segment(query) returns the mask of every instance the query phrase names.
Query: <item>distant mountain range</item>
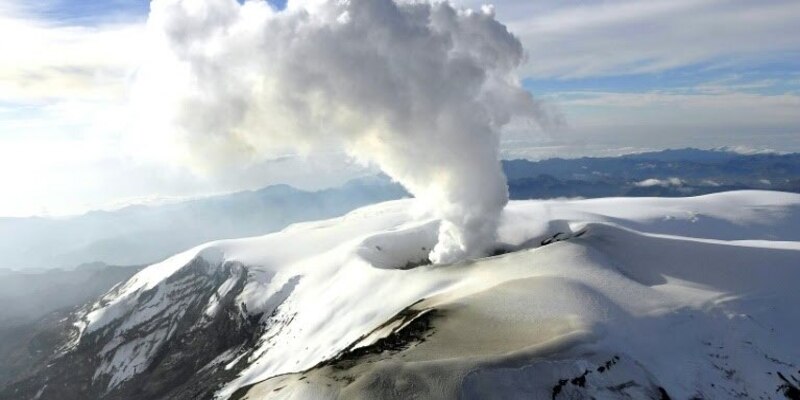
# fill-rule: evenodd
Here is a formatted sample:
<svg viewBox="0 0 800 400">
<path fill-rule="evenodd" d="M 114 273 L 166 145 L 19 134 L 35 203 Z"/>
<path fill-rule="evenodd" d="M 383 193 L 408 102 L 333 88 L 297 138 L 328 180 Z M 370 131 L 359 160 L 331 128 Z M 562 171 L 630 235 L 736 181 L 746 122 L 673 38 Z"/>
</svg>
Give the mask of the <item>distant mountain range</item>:
<svg viewBox="0 0 800 400">
<path fill-rule="evenodd" d="M 97 211 L 69 218 L 0 218 L 0 268 L 28 269 L 33 268 L 70 268 L 83 263 L 99 261 L 117 265 L 140 265 L 157 261 L 177 252 L 211 240 L 260 235 L 279 230 L 292 223 L 333 217 L 365 205 L 408 196 L 404 189 L 384 176 L 353 180 L 340 187 L 317 191 L 305 191 L 285 185 L 271 186 L 261 189 L 155 206 L 131 206 L 115 211 Z M 634 197 L 648 196 L 665 197 L 687 196 L 742 189 L 759 189 L 800 192 L 800 154 L 762 154 L 744 155 L 733 152 L 716 150 L 680 149 L 613 157 L 568 159 L 557 158 L 540 161 L 517 160 L 503 161 L 512 199 L 576 197 L 590 198 L 615 196 Z"/>
<path fill-rule="evenodd" d="M 705 194 L 732 190 L 755 189 L 800 192 L 800 154 L 761 154 L 745 155 L 726 151 L 693 149 L 687 148 L 614 157 L 569 159 L 551 159 L 535 162 L 524 160 L 504 161 L 504 169 L 508 178 L 511 197 L 517 199 L 568 197 L 579 197 L 590 198 L 615 196 L 632 197 L 654 196 L 659 197 L 675 197 Z"/>
<path fill-rule="evenodd" d="M 319 191 L 304 191 L 284 185 L 164 205 L 136 206 L 66 218 L 0 218 L 0 360 L 0 398 L 80 399 L 85 398 L 207 398 L 223 388 L 235 398 L 315 390 L 335 390 L 343 397 L 389 398 L 389 392 L 370 392 L 372 387 L 351 382 L 387 382 L 374 388 L 398 393 L 396 383 L 424 397 L 428 376 L 442 381 L 435 371 L 460 371 L 446 376 L 469 399 L 537 393 L 538 397 L 569 398 L 605 397 L 609 392 L 636 398 L 689 398 L 689 389 L 720 399 L 747 388 L 765 398 L 797 398 L 798 382 L 791 369 L 798 329 L 796 280 L 798 196 L 764 191 L 739 192 L 688 199 L 613 199 L 590 201 L 512 202 L 509 207 L 517 218 L 507 218 L 506 242 L 548 248 L 523 250 L 448 269 L 405 268 L 426 255 L 436 225 L 395 228 L 409 201 L 372 206 L 338 219 L 310 223 L 260 238 L 211 243 L 166 260 L 129 280 L 143 266 L 204 242 L 270 233 L 295 222 L 325 219 L 370 204 L 408 196 L 408 192 L 382 175 Z M 683 149 L 616 157 L 503 161 L 512 199 L 572 197 L 678 197 L 740 189 L 767 189 L 800 193 L 800 154 L 737 154 L 733 152 Z M 479 364 L 453 364 L 449 347 L 502 354 L 531 348 L 561 334 L 561 328 L 606 335 L 604 346 L 559 354 L 555 363 L 520 352 L 510 358 L 468 358 Z M 479 294 L 448 289 L 461 298 L 433 295 L 454 282 L 486 285 Z M 680 371 L 700 365 L 704 372 L 687 388 Z M 410 374 L 399 375 L 393 365 L 433 365 Z M 333 246 L 355 246 L 348 256 L 327 249 Z M 507 315 L 526 323 L 516 335 Z M 351 242 L 360 232 L 372 235 L 362 243 Z M 627 311 L 646 306 L 653 309 L 640 314 Z M 301 360 L 308 369 L 292 375 Z M 487 327 L 478 337 L 471 328 Z M 522 310 L 534 317 L 516 318 Z"/>
<path fill-rule="evenodd" d="M 154 206 L 135 205 L 112 211 L 95 211 L 79 216 L 63 218 L 0 218 L 0 268 L 23 269 L 70 268 L 80 264 L 97 261 L 117 265 L 137 265 L 155 262 L 175 253 L 212 240 L 259 235 L 279 230 L 292 223 L 333 217 L 365 205 L 403 197 L 407 192 L 386 179 L 370 178 L 350 182 L 340 187 L 317 191 L 305 191 L 285 185 L 274 185 L 262 189 Z"/>
<path fill-rule="evenodd" d="M 370 205 L 338 218 L 304 223 L 271 235 L 206 243 L 149 266 L 99 297 L 65 311 L 50 313 L 26 325 L 6 326 L 0 321 L 0 399 L 74 400 L 461 399 L 799 399 L 800 277 L 800 194 L 750 190 L 687 198 L 621 198 L 510 202 L 498 231 L 506 252 L 452 264 L 430 265 L 421 262 L 436 243 L 440 220 L 415 218 L 413 199 Z M 41 291 L 22 292 L 11 305 L 36 301 Z M 15 287 L 33 277 L 21 277 Z"/>
</svg>

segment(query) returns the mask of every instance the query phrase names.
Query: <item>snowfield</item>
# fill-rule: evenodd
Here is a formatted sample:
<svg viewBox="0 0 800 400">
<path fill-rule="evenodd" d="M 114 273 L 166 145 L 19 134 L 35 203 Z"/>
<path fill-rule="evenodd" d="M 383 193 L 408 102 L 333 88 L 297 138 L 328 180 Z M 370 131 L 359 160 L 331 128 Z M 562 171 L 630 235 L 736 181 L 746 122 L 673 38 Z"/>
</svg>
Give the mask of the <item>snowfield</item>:
<svg viewBox="0 0 800 400">
<path fill-rule="evenodd" d="M 77 321 L 78 334 L 65 352 L 79 347 L 94 334 L 107 336 L 93 380 L 102 379 L 109 393 L 148 369 L 165 345 L 187 331 L 202 329 L 219 313 L 231 311 L 220 300 L 235 295 L 235 312 L 258 322 L 259 330 L 252 344 L 222 350 L 201 370 L 237 371 L 214 390 L 217 398 L 503 398 L 706 398 L 793 398 L 800 374 L 800 195 L 765 191 L 738 191 L 691 198 L 617 198 L 584 200 L 513 201 L 506 208 L 499 233 L 499 255 L 450 265 L 424 265 L 437 237 L 438 222 L 417 210 L 413 198 L 369 206 L 335 219 L 294 225 L 280 232 L 259 237 L 208 243 L 148 267 L 83 312 Z M 202 312 L 187 329 L 186 310 L 200 300 Z M 212 285 L 198 278 L 196 272 L 221 277 Z M 200 284 L 209 295 L 197 297 Z"/>
</svg>

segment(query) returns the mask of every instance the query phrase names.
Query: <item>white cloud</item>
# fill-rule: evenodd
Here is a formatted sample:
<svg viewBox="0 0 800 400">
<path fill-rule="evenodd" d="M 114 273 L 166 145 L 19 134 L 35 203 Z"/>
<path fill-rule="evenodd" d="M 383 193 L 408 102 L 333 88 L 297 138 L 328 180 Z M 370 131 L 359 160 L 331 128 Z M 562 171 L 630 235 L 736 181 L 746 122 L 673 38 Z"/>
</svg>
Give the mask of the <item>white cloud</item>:
<svg viewBox="0 0 800 400">
<path fill-rule="evenodd" d="M 800 52 L 800 34 L 797 23 L 800 18 L 800 2 L 792 0 L 750 1 L 698 0 L 608 1 L 586 1 L 576 2 L 556 1 L 503 0 L 495 2 L 498 15 L 521 39 L 531 58 L 523 69 L 525 75 L 536 77 L 578 77 L 656 72 L 699 63 L 762 62 L 771 58 L 783 59 L 790 54 Z M 482 0 L 467 0 L 462 3 L 477 4 Z"/>
<path fill-rule="evenodd" d="M 682 186 L 684 182 L 680 178 L 671 177 L 673 178 L 663 179 L 664 180 L 652 178 L 641 181 L 635 183 L 635 186 L 642 187 L 651 187 L 655 186 L 668 187 L 677 187 Z"/>
<path fill-rule="evenodd" d="M 143 22 L 120 19 L 88 27 L 36 17 L 10 2 L 0 0 L 0 117 L 0 185 L 15 195 L 0 197 L 0 215 L 39 213 L 44 207 L 54 213 L 74 212 L 123 199 L 155 195 L 182 196 L 258 187 L 272 182 L 289 182 L 310 188 L 336 183 L 364 171 L 341 154 L 295 158 L 290 167 L 266 159 L 249 169 L 231 171 L 232 181 L 191 175 L 187 171 L 159 162 L 175 154 L 169 145 L 131 133 L 127 111 L 128 83 L 142 60 Z M 559 78 L 654 71 L 700 63 L 716 66 L 729 63 L 755 64 L 789 59 L 800 52 L 800 1 L 758 1 L 679 0 L 629 1 L 495 0 L 497 17 L 518 34 L 530 57 L 523 70 L 530 76 Z M 529 125 L 512 128 L 502 151 L 508 156 L 609 155 L 643 149 L 694 146 L 702 147 L 741 146 L 758 149 L 767 147 L 785 151 L 800 151 L 800 120 L 798 95 L 791 92 L 769 95 L 758 92 L 776 82 L 766 80 L 745 82 L 720 80 L 681 91 L 652 91 L 636 93 L 593 92 L 562 92 L 553 99 L 565 113 L 568 127 L 556 132 L 543 132 Z M 479 8 L 486 0 L 465 0 L 458 2 Z M 797 85 L 797 76 L 781 83 Z"/>
<path fill-rule="evenodd" d="M 584 107 L 599 110 L 612 109 L 627 110 L 631 119 L 639 119 L 653 123 L 663 122 L 663 119 L 672 119 L 679 115 L 684 122 L 703 123 L 725 123 L 730 124 L 738 122 L 800 125 L 800 95 L 790 94 L 769 95 L 743 92 L 702 93 L 692 94 L 659 91 L 626 93 L 612 92 L 563 92 L 558 95 L 558 104 L 567 107 Z M 610 118 L 610 113 L 599 118 Z"/>
<path fill-rule="evenodd" d="M 397 3 L 392 0 L 290 1 L 287 11 L 276 13 L 264 3 L 227 0 L 157 0 L 152 3 L 148 26 L 155 50 L 139 76 L 142 90 L 136 93 L 148 119 L 159 114 L 164 120 L 150 131 L 176 137 L 178 156 L 204 171 L 219 166 L 236 165 L 290 148 L 299 152 L 331 145 L 343 148 L 354 157 L 371 162 L 396 179 L 442 220 L 438 243 L 430 254 L 433 262 L 450 262 L 486 253 L 494 243 L 497 224 L 508 195 L 498 158 L 500 129 L 514 116 L 547 123 L 546 112 L 520 84 L 515 71 L 523 60 L 523 47 L 494 16 L 492 8 L 458 9 L 447 3 Z"/>
<path fill-rule="evenodd" d="M 739 154 L 745 155 L 768 154 L 774 154 L 776 155 L 785 154 L 788 152 L 780 151 L 770 148 L 756 148 L 751 146 L 741 145 L 735 146 L 723 146 L 715 149 L 721 151 L 733 152 Z"/>
<path fill-rule="evenodd" d="M 751 152 L 799 152 L 800 146 L 800 94 L 762 94 L 749 92 L 677 90 L 642 92 L 563 92 L 550 96 L 550 100 L 562 109 L 568 125 L 556 132 L 542 132 L 535 139 L 526 134 L 527 130 L 517 128 L 507 134 L 504 153 L 507 157 L 600 156 L 639 151 L 687 147 L 741 149 Z"/>
<path fill-rule="evenodd" d="M 142 24 L 121 24 L 92 27 L 58 25 L 20 15 L 6 14 L 0 14 L 0 60 L 0 102 L 25 104 L 55 101 L 60 99 L 96 101 L 117 101 L 124 97 L 126 79 L 133 71 L 139 60 L 143 28 Z"/>
</svg>

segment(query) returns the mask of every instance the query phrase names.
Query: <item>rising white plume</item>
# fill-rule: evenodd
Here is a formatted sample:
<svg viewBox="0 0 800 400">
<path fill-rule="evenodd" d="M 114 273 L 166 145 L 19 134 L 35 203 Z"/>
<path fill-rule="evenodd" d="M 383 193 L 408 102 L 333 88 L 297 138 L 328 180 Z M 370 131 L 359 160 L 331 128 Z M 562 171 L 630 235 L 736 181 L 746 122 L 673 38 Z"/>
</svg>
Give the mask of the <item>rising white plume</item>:
<svg viewBox="0 0 800 400">
<path fill-rule="evenodd" d="M 374 163 L 425 203 L 442 220 L 438 243 L 429 256 L 434 263 L 445 263 L 485 254 L 494 243 L 499 216 L 508 199 L 507 188 L 498 158 L 500 128 L 515 116 L 541 121 L 544 114 L 528 92 L 522 89 L 514 73 L 525 57 L 520 43 L 494 16 L 493 8 L 486 6 L 479 11 L 460 9 L 446 2 L 396 2 L 392 0 L 324 0 L 290 1 L 286 9 L 278 12 L 263 1 L 209 0 L 153 0 L 147 28 L 154 41 L 151 60 L 140 71 L 136 88 L 138 101 L 148 112 L 149 118 L 160 126 L 151 131 L 172 135 L 186 148 L 186 159 L 195 165 L 214 166 L 241 162 L 291 149 L 303 151 L 324 146 L 343 147 L 351 156 Z"/>
</svg>

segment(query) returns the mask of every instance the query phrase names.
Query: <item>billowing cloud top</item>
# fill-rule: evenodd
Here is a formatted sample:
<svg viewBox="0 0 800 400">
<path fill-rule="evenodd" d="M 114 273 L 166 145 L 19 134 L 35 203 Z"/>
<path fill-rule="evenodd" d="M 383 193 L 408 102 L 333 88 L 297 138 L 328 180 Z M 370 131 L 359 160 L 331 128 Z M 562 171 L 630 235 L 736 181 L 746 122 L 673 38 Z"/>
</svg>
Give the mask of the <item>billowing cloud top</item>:
<svg viewBox="0 0 800 400">
<path fill-rule="evenodd" d="M 543 112 L 528 92 L 522 89 L 514 73 L 525 57 L 520 42 L 496 19 L 490 6 L 477 11 L 457 8 L 448 3 L 397 3 L 392 0 L 334 0 L 292 1 L 284 11 L 276 11 L 263 1 L 207 0 L 155 0 L 147 25 L 154 42 L 149 63 L 140 71 L 136 96 L 147 121 L 157 122 L 146 130 L 174 138 L 185 151 L 185 160 L 201 168 L 239 163 L 292 149 L 305 150 L 323 146 L 341 146 L 358 159 L 373 162 L 408 189 L 442 219 L 439 242 L 429 257 L 437 264 L 485 254 L 493 244 L 498 218 L 507 200 L 507 188 L 498 160 L 499 130 L 515 116 L 543 122 Z"/>
</svg>

